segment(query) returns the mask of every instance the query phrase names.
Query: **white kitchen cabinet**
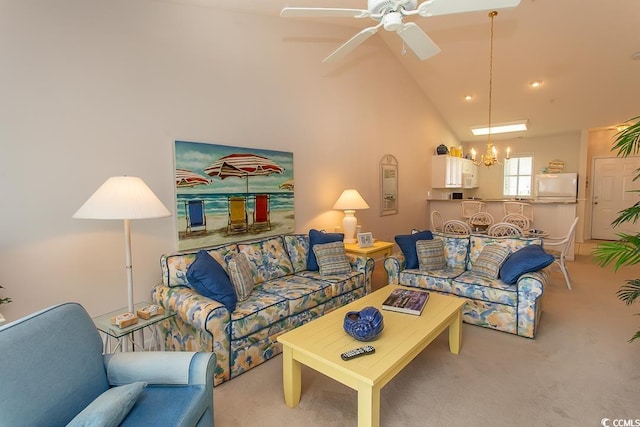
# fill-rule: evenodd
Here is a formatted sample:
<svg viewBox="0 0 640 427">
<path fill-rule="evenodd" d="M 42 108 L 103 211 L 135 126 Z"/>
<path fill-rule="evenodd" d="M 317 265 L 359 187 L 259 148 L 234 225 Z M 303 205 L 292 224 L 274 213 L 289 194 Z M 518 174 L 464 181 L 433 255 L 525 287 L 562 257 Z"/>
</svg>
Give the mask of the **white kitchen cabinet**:
<svg viewBox="0 0 640 427">
<path fill-rule="evenodd" d="M 478 165 L 474 164 L 472 160 L 466 159 L 462 159 L 462 188 L 478 188 Z"/>
<path fill-rule="evenodd" d="M 444 155 L 435 155 L 432 159 L 432 188 L 462 188 L 462 170 L 463 158 Z"/>
</svg>

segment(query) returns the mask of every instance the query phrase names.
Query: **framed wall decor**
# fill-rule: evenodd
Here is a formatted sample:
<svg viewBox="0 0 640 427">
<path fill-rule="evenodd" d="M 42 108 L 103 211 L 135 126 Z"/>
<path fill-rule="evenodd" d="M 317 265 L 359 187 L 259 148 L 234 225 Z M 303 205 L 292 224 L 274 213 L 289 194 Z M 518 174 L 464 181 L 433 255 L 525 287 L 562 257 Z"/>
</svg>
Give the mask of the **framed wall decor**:
<svg viewBox="0 0 640 427">
<path fill-rule="evenodd" d="M 371 232 L 368 232 L 364 233 L 358 233 L 357 235 L 358 245 L 360 248 L 371 247 L 375 244 L 374 243 L 373 237 Z"/>
<path fill-rule="evenodd" d="M 174 154 L 177 234 L 179 251 L 287 233 L 295 232 L 293 164 L 293 153 L 253 148 L 237 147 L 195 142 L 175 141 Z"/>
</svg>

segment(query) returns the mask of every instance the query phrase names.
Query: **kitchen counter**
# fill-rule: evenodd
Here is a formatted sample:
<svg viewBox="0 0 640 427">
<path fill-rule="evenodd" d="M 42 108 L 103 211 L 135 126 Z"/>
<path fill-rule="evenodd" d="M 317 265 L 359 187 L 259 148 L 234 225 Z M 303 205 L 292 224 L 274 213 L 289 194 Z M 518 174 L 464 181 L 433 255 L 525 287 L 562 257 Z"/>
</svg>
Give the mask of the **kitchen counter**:
<svg viewBox="0 0 640 427">
<path fill-rule="evenodd" d="M 577 202 L 553 202 L 530 200 L 518 200 L 522 202 L 532 203 L 533 209 L 533 221 L 531 224 L 531 228 L 543 230 L 553 237 L 564 236 L 568 231 L 576 216 Z M 517 201 L 513 199 L 427 199 L 427 211 L 430 217 L 431 210 L 438 210 L 445 221 L 451 219 L 461 219 L 461 211 L 460 202 L 465 201 L 480 201 L 487 204 L 487 210 L 493 217 L 496 222 L 500 222 L 504 216 L 503 202 L 508 201 Z M 573 243 L 567 256 L 567 260 L 573 260 Z"/>
<path fill-rule="evenodd" d="M 458 203 L 464 201 L 479 201 L 487 203 L 493 202 L 497 202 L 501 203 L 506 202 L 519 202 L 535 204 L 577 204 L 577 201 L 561 201 L 547 200 L 525 199 L 492 199 L 476 198 L 454 199 L 442 199 L 432 198 L 430 199 L 425 199 L 429 202 L 456 202 Z"/>
</svg>

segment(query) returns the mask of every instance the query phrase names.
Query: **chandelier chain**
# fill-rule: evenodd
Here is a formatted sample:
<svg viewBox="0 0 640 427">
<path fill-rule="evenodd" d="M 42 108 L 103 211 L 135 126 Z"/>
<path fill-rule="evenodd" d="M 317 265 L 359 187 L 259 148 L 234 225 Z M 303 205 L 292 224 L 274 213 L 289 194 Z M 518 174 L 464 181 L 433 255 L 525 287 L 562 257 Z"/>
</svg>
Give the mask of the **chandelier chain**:
<svg viewBox="0 0 640 427">
<path fill-rule="evenodd" d="M 472 161 L 477 165 L 492 166 L 496 164 L 500 165 L 504 164 L 497 158 L 497 151 L 491 141 L 492 111 L 492 100 L 493 78 L 493 62 L 494 28 L 494 18 L 498 15 L 498 11 L 491 11 L 488 15 L 490 18 L 490 50 L 489 73 L 489 88 L 488 99 L 489 103 L 488 108 L 488 124 L 487 143 L 486 154 L 482 154 L 478 162 L 476 161 L 475 154 L 475 150 L 472 150 Z M 507 161 L 509 158 L 509 150 L 507 147 L 507 154 L 505 158 Z"/>
<path fill-rule="evenodd" d="M 489 74 L 489 99 L 488 122 L 489 128 L 488 139 L 489 143 L 491 139 L 492 111 L 492 86 L 493 64 L 493 50 L 494 28 L 494 18 L 498 13 L 497 11 L 493 11 L 488 14 L 491 19 L 490 32 L 490 51 Z"/>
</svg>

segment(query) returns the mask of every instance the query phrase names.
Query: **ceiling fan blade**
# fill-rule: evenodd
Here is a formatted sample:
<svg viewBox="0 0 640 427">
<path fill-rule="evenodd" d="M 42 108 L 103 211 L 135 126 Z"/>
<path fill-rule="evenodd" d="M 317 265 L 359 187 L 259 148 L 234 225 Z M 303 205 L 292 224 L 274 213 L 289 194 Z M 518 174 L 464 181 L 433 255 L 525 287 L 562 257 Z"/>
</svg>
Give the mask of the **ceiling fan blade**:
<svg viewBox="0 0 640 427">
<path fill-rule="evenodd" d="M 419 15 L 425 17 L 470 12 L 511 8 L 518 6 L 521 0 L 459 0 L 455 1 L 451 0 L 427 0 L 420 4 L 417 10 Z"/>
<path fill-rule="evenodd" d="M 432 40 L 417 24 L 411 22 L 403 25 L 401 28 L 397 30 L 398 35 L 402 38 L 405 43 L 415 54 L 420 60 L 424 60 L 439 53 L 441 50 Z"/>
<path fill-rule="evenodd" d="M 339 60 L 343 58 L 351 52 L 370 37 L 374 35 L 378 30 L 382 24 L 382 23 L 375 26 L 366 28 L 361 31 L 337 49 L 323 60 L 323 62 L 330 62 Z"/>
<path fill-rule="evenodd" d="M 294 7 L 286 7 L 281 10 L 280 17 L 312 17 L 316 18 L 329 17 L 342 17 L 361 18 L 368 17 L 372 14 L 368 10 L 356 9 L 330 8 L 316 8 Z"/>
</svg>

